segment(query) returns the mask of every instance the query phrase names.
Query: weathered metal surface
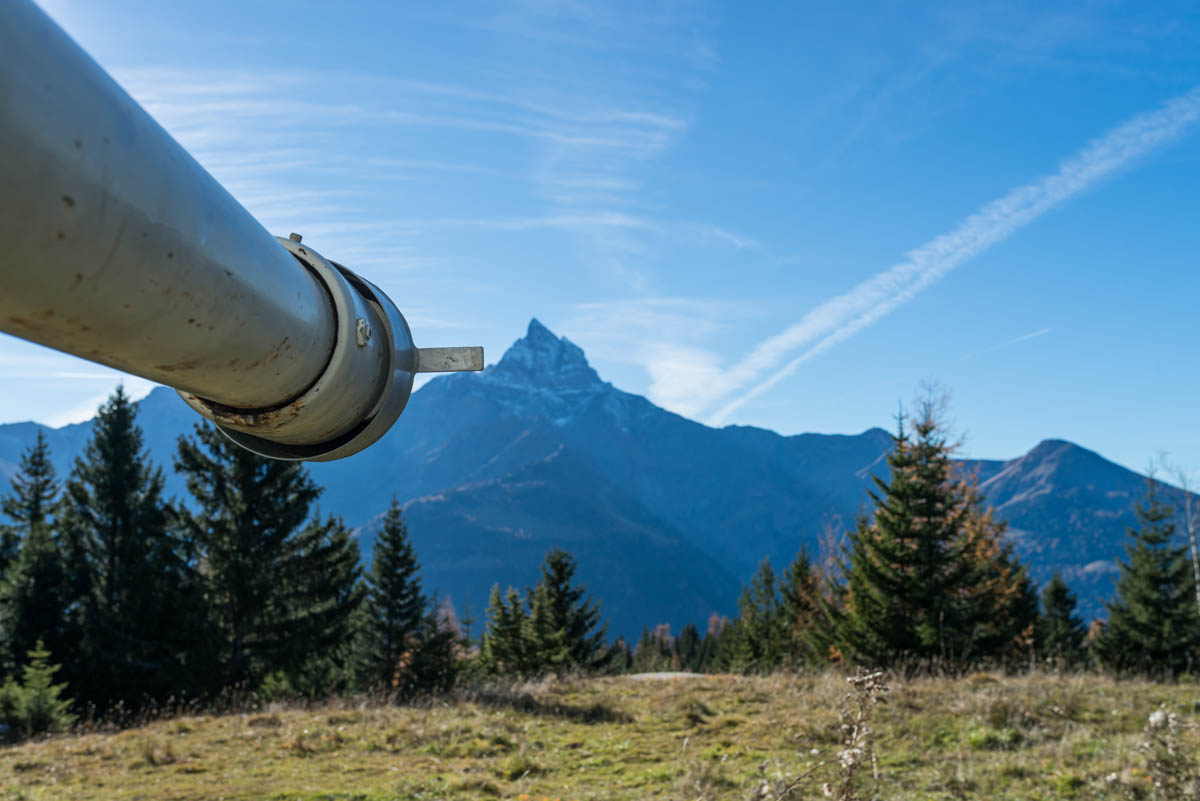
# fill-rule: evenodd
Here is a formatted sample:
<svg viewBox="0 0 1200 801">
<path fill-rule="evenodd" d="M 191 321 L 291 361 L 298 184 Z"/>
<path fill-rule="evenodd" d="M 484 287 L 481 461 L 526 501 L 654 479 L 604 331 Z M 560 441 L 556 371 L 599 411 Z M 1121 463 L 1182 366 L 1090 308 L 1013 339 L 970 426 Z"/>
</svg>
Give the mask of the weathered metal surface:
<svg viewBox="0 0 1200 801">
<path fill-rule="evenodd" d="M 279 407 L 251 412 L 222 406 L 192 393 L 181 392 L 182 397 L 195 410 L 217 424 L 232 439 L 247 448 L 273 458 L 322 461 L 345 457 L 371 444 L 386 432 L 403 411 L 412 389 L 415 350 L 406 321 L 384 293 L 345 268 L 327 261 L 318 253 L 292 239 L 279 241 L 312 271 L 327 288 L 332 298 L 338 324 L 333 354 L 320 378 L 299 397 Z"/>
<path fill-rule="evenodd" d="M 0 330 L 202 396 L 232 408 L 274 407 L 299 395 L 321 375 L 334 346 L 334 322 L 330 301 L 321 285 L 231 196 L 55 24 L 28 0 L 0 0 L 0 259 Z"/>
<path fill-rule="evenodd" d="M 484 368 L 483 347 L 445 347 L 441 348 L 419 348 L 416 373 L 472 371 L 478 371 Z"/>
<path fill-rule="evenodd" d="M 273 458 L 323 460 L 345 457 L 377 441 L 399 417 L 408 399 L 419 360 L 422 371 L 482 370 L 482 348 L 416 349 L 404 317 L 380 289 L 307 248 L 298 233 L 277 241 L 53 22 L 27 0 L 0 0 L 0 295 L 0 330 L 176 388 L 189 404 L 241 445 Z"/>
</svg>

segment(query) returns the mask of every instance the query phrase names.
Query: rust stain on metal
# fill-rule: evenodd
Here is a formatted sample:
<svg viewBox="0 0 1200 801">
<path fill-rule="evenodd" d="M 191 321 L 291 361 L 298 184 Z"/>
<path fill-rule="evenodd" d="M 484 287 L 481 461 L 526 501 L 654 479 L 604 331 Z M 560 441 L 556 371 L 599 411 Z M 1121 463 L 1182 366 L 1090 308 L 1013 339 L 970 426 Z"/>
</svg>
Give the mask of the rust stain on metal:
<svg viewBox="0 0 1200 801">
<path fill-rule="evenodd" d="M 56 232 L 56 239 L 58 240 L 62 240 L 66 238 L 65 232 L 60 230 L 60 231 Z"/>
<path fill-rule="evenodd" d="M 72 285 L 72 289 L 78 286 L 82 282 L 84 277 L 82 273 L 75 273 Z"/>
<path fill-rule="evenodd" d="M 66 208 L 72 208 L 75 206 L 75 202 L 74 198 L 69 195 L 62 195 L 61 199 L 64 204 Z"/>
<path fill-rule="evenodd" d="M 152 369 L 163 372 L 173 372 L 187 370 L 195 368 L 199 364 L 199 360 L 188 360 L 183 362 L 155 365 Z"/>
</svg>

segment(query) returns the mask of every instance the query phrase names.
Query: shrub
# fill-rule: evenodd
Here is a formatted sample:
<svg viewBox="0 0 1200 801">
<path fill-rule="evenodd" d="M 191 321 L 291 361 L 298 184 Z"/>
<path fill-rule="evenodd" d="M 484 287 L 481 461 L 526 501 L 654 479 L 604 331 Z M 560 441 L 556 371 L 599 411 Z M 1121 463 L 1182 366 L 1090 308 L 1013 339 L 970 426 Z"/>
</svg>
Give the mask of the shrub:
<svg viewBox="0 0 1200 801">
<path fill-rule="evenodd" d="M 50 654 L 40 640 L 34 649 L 28 652 L 29 662 L 23 669 L 22 680 L 19 684 L 10 676 L 0 688 L 0 718 L 9 726 L 6 733 L 9 739 L 24 739 L 47 733 L 62 731 L 71 725 L 75 718 L 68 710 L 73 701 L 59 697 L 66 688 L 66 684 L 53 684 L 53 676 L 61 667 L 49 663 Z"/>
</svg>

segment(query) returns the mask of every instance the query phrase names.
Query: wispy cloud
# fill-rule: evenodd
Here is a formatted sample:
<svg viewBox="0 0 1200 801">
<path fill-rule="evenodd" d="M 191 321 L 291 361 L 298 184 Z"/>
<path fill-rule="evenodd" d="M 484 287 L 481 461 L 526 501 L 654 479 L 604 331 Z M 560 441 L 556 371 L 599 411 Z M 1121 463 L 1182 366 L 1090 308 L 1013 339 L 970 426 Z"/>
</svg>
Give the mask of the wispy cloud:
<svg viewBox="0 0 1200 801">
<path fill-rule="evenodd" d="M 979 351 L 965 355 L 962 360 L 967 360 L 998 351 L 1052 333 L 1053 329 L 1047 327 L 1012 338 L 985 348 Z"/>
<path fill-rule="evenodd" d="M 820 304 L 789 328 L 759 344 L 744 360 L 724 373 L 722 396 L 736 392 L 757 381 L 751 389 L 723 404 L 708 420 L 713 425 L 721 424 L 743 405 L 773 388 L 805 364 L 905 304 L 959 265 L 997 244 L 1037 218 L 1158 146 L 1170 142 L 1200 118 L 1200 87 L 1169 101 L 1159 109 L 1140 114 L 1088 144 L 1083 150 L 1063 163 L 1055 173 L 1015 189 L 972 214 L 952 230 L 908 253 L 905 260 L 863 282 L 847 292 Z M 764 381 L 760 376 L 774 370 Z"/>
</svg>

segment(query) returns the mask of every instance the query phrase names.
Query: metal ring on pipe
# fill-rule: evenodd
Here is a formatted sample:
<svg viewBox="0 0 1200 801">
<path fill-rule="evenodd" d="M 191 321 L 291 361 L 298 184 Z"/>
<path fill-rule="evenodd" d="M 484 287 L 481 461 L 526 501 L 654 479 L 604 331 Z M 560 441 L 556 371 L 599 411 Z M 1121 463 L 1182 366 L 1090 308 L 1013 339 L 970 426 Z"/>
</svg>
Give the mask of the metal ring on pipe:
<svg viewBox="0 0 1200 801">
<path fill-rule="evenodd" d="M 320 280 L 328 291 L 336 317 L 336 341 L 328 364 L 316 382 L 297 397 L 273 408 L 248 410 L 225 407 L 184 391 L 179 393 L 193 409 L 217 425 L 224 434 L 243 447 L 272 459 L 326 461 L 351 455 L 377 441 L 400 416 L 411 393 L 417 354 L 404 316 L 382 291 L 345 268 L 330 262 L 311 249 L 288 239 L 277 240 Z"/>
</svg>

